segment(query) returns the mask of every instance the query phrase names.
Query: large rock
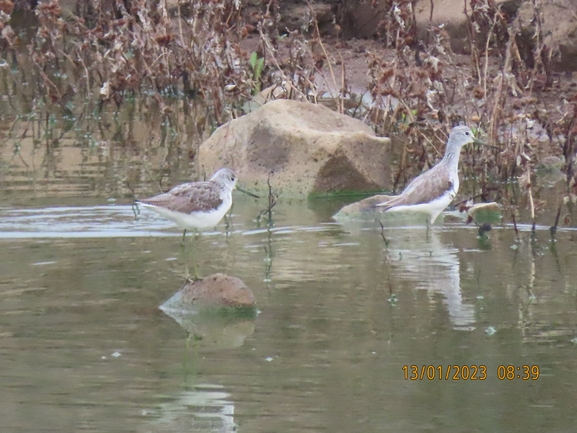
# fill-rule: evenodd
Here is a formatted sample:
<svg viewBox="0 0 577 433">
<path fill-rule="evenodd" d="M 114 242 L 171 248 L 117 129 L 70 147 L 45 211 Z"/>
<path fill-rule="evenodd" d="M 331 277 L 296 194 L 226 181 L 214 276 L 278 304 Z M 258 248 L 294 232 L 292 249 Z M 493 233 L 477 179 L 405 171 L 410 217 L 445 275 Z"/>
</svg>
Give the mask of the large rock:
<svg viewBox="0 0 577 433">
<path fill-rule="evenodd" d="M 273 187 L 282 190 L 283 196 L 297 193 L 306 195 L 350 191 L 379 190 L 390 187 L 390 169 L 387 156 L 390 143 L 390 139 L 377 137 L 369 126 L 360 121 L 315 104 L 290 100 L 277 100 L 268 103 L 248 115 L 233 120 L 217 129 L 211 137 L 200 146 L 199 159 L 202 170 L 209 174 L 224 166 L 233 168 L 243 185 L 256 190 L 266 190 L 269 176 Z"/>
</svg>

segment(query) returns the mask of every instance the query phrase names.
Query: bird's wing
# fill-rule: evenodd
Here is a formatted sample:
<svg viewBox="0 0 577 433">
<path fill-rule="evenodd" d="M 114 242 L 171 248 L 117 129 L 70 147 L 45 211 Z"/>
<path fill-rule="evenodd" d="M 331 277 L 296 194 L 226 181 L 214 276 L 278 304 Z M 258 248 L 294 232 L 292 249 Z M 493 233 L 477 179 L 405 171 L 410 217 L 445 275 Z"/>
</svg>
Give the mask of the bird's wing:
<svg viewBox="0 0 577 433">
<path fill-rule="evenodd" d="M 170 210 L 189 214 L 195 212 L 204 212 L 218 207 L 223 201 L 220 196 L 220 189 L 213 182 L 195 182 L 193 183 L 187 183 L 179 185 L 167 192 L 150 198 L 139 200 L 142 203 L 165 208 Z"/>
<path fill-rule="evenodd" d="M 414 179 L 405 189 L 400 195 L 387 202 L 377 204 L 378 207 L 382 207 L 384 211 L 388 210 L 394 207 L 405 205 L 414 205 L 426 203 L 440 197 L 448 191 L 452 191 L 455 187 L 442 170 L 437 169 L 437 165 L 429 171 Z"/>
</svg>

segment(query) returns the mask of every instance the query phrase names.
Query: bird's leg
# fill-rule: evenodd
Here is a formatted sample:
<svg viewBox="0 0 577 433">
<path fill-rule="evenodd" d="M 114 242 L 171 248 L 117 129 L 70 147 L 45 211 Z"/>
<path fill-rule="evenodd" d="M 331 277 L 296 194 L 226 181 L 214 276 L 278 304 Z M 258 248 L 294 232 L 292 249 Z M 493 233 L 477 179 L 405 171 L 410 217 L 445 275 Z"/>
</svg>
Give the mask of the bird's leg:
<svg viewBox="0 0 577 433">
<path fill-rule="evenodd" d="M 194 251 L 193 244 L 195 237 L 196 233 L 193 233 L 191 237 L 190 244 L 191 255 L 193 263 L 193 268 L 194 274 L 191 280 L 188 264 L 188 256 L 186 250 L 185 235 L 186 237 L 186 229 L 184 229 L 181 244 L 183 259 L 185 263 L 185 277 L 186 281 L 191 282 L 198 280 L 200 277 L 198 271 L 196 262 L 194 256 Z"/>
<path fill-rule="evenodd" d="M 195 231 L 191 237 L 190 245 L 191 249 L 191 255 L 193 266 L 194 275 L 192 281 L 200 280 L 201 278 L 199 274 L 196 260 L 196 256 L 193 243 L 194 243 L 199 233 Z M 188 274 L 187 273 L 187 278 L 190 282 L 190 278 Z"/>
<path fill-rule="evenodd" d="M 185 279 L 186 281 L 190 281 L 190 276 L 186 251 L 185 237 L 186 235 L 186 229 L 184 229 L 183 234 L 183 236 L 181 240 L 181 251 L 182 255 L 185 265 Z"/>
<path fill-rule="evenodd" d="M 426 221 L 426 236 L 428 240 L 430 230 L 433 223 L 434 222 L 432 216 L 427 216 Z"/>
</svg>

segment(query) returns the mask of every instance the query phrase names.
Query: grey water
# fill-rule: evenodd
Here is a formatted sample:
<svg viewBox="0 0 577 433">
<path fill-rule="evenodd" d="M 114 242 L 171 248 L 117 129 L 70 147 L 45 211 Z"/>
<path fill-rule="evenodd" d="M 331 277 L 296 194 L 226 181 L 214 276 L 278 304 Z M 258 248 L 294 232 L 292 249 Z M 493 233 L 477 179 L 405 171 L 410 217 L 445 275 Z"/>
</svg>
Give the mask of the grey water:
<svg viewBox="0 0 577 433">
<path fill-rule="evenodd" d="M 0 432 L 349 432 L 574 432 L 577 421 L 575 398 L 577 391 L 577 232 L 571 211 L 564 208 L 554 241 L 549 232 L 562 194 L 537 178 L 533 187 L 539 212 L 534 240 L 527 215 L 521 204 L 516 233 L 508 215 L 482 239 L 473 225 L 448 217 L 428 232 L 423 226 L 380 226 L 374 221 L 340 223 L 330 218 L 342 204 L 335 199 L 295 199 L 281 195 L 270 222 L 259 216 L 267 205 L 266 197 L 257 200 L 235 193 L 232 216 L 186 245 L 190 254 L 183 253 L 180 230 L 156 214 L 132 208 L 133 197 L 151 195 L 199 174 L 194 148 L 200 141 L 188 116 L 179 110 L 169 125 L 151 105 L 136 101 L 122 112 L 79 117 L 70 131 L 57 115 L 17 117 L 4 98 L 0 103 Z M 171 317 L 158 308 L 182 287 L 186 268 L 194 258 L 203 276 L 221 272 L 241 278 L 257 297 L 257 316 Z"/>
<path fill-rule="evenodd" d="M 265 204 L 238 194 L 230 218 L 197 238 L 192 245 L 202 275 L 222 272 L 241 278 L 256 295 L 259 313 L 256 317 L 228 317 L 201 324 L 195 337 L 157 307 L 181 288 L 187 257 L 180 248 L 181 231 L 153 213 L 135 213 L 128 200 L 109 201 L 92 198 L 3 198 L 0 218 L 0 432 L 86 431 L 91 432 L 301 432 L 305 431 L 374 432 L 467 431 L 490 432 L 573 432 L 577 421 L 575 409 L 577 353 L 575 331 L 577 324 L 577 231 L 562 228 L 553 243 L 545 226 L 532 243 L 529 226 L 522 226 L 518 238 L 510 226 L 495 226 L 487 239 L 478 239 L 476 230 L 462 222 L 444 221 L 427 232 L 424 227 L 381 227 L 373 222 L 340 224 L 329 218 L 335 205 L 329 201 L 280 200 L 270 225 L 256 218 Z"/>
</svg>

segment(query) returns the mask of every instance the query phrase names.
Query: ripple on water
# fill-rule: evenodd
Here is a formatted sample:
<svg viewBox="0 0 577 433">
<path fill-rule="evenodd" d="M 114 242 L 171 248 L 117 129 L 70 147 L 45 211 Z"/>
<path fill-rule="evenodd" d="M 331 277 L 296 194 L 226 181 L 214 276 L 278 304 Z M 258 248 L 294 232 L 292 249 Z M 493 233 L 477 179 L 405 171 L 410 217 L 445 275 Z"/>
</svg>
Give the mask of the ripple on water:
<svg viewBox="0 0 577 433">
<path fill-rule="evenodd" d="M 0 238 L 7 239 L 44 238 L 78 238 L 111 237 L 173 236 L 181 236 L 181 232 L 175 228 L 174 224 L 150 212 L 135 213 L 131 205 L 111 205 L 107 206 L 57 207 L 14 209 L 2 209 L 0 223 Z M 204 233 L 210 236 L 210 231 Z"/>
</svg>

